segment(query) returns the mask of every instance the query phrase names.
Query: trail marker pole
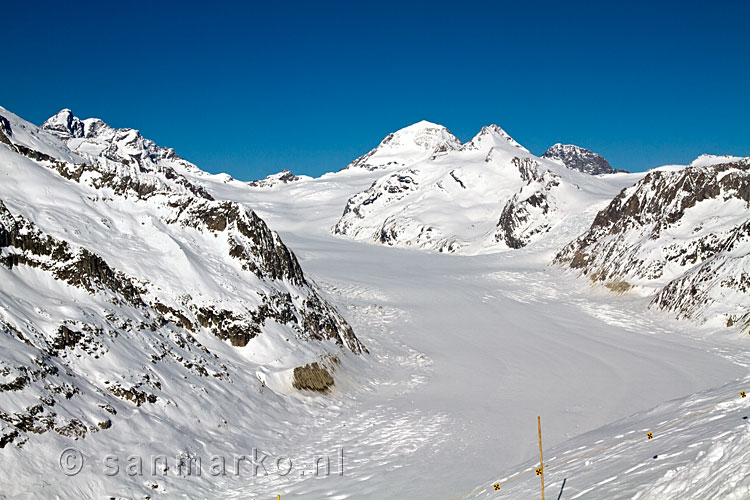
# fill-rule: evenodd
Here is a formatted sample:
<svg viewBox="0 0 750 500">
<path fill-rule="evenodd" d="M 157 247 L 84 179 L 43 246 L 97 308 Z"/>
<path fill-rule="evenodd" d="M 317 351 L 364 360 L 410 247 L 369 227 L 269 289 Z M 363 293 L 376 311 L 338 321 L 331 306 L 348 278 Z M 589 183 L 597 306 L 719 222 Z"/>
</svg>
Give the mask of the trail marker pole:
<svg viewBox="0 0 750 500">
<path fill-rule="evenodd" d="M 542 417 L 538 416 L 538 427 L 539 447 L 540 463 L 540 467 L 537 471 L 541 477 L 542 500 L 546 499 L 545 498 L 544 491 L 544 469 L 543 462 L 542 443 L 541 422 L 541 418 Z"/>
</svg>

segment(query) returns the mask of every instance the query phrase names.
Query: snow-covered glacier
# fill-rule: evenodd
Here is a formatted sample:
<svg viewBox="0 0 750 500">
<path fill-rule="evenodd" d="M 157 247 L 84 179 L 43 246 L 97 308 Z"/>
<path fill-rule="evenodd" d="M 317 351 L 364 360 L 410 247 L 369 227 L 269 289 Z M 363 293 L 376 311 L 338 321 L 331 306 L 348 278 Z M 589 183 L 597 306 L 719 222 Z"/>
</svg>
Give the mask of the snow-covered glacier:
<svg viewBox="0 0 750 500">
<path fill-rule="evenodd" d="M 464 144 L 442 126 L 423 121 L 394 133 L 350 165 L 315 178 L 284 172 L 254 183 L 206 172 L 132 129 L 117 129 L 65 109 L 38 128 L 0 107 L 0 341 L 1 496 L 9 498 L 445 498 L 539 498 L 537 416 L 542 416 L 547 498 L 746 498 L 748 490 L 747 447 L 748 340 L 739 322 L 702 320 L 748 304 L 742 288 L 744 235 L 746 159 L 702 157 L 690 166 L 670 166 L 643 173 L 594 172 L 603 162 L 579 147 L 563 147 L 556 155 L 536 156 L 495 125 L 486 127 Z M 202 474 L 183 474 L 185 464 L 202 464 Z M 153 458 L 162 456 L 165 465 L 152 470 Z M 128 468 L 132 456 L 143 468 Z M 211 469 L 217 458 L 225 470 Z"/>
</svg>

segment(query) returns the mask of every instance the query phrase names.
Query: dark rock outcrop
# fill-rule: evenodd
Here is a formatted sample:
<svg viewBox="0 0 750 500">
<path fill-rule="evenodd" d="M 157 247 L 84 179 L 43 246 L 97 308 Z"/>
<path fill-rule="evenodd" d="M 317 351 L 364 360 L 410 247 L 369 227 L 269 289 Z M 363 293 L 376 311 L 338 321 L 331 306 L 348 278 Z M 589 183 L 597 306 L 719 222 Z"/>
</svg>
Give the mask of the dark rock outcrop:
<svg viewBox="0 0 750 500">
<path fill-rule="evenodd" d="M 293 372 L 293 386 L 299 390 L 305 390 L 322 393 L 328 393 L 334 385 L 334 379 L 326 367 L 316 362 L 295 368 Z"/>
<path fill-rule="evenodd" d="M 542 156 L 543 158 L 561 161 L 566 167 L 575 170 L 592 175 L 607 174 L 618 172 L 626 172 L 622 170 L 613 169 L 606 159 L 600 155 L 581 147 L 573 145 L 565 145 L 558 143 L 549 148 Z"/>
</svg>

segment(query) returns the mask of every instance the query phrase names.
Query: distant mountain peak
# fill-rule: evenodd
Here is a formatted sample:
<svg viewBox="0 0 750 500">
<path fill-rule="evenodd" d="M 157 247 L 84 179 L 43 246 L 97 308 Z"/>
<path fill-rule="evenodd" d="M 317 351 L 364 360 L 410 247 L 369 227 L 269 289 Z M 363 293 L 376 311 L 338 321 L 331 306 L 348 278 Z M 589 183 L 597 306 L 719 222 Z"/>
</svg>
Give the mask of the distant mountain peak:
<svg viewBox="0 0 750 500">
<path fill-rule="evenodd" d="M 510 135 L 506 132 L 499 126 L 495 124 L 492 124 L 483 126 L 480 132 L 485 134 L 490 133 L 501 135 L 501 136 L 506 138 L 510 138 Z"/>
<path fill-rule="evenodd" d="M 421 120 L 414 123 L 399 130 L 399 131 L 412 130 L 419 130 L 427 128 L 446 129 L 446 127 L 442 125 L 426 120 Z"/>
<path fill-rule="evenodd" d="M 62 138 L 84 137 L 84 126 L 81 120 L 75 116 L 69 108 L 64 108 L 55 115 L 43 123 L 41 128 L 53 133 Z"/>
<path fill-rule="evenodd" d="M 734 162 L 742 160 L 744 158 L 728 155 L 722 155 L 702 154 L 694 160 L 688 165 L 691 167 L 700 167 L 711 166 L 726 163 Z"/>
<path fill-rule="evenodd" d="M 383 139 L 378 147 L 399 148 L 412 148 L 416 147 L 423 150 L 433 150 L 442 143 L 447 142 L 459 146 L 461 143 L 446 127 L 426 120 L 422 120 L 390 134 Z"/>
<path fill-rule="evenodd" d="M 275 187 L 281 184 L 287 184 L 287 183 L 299 181 L 302 177 L 295 175 L 291 170 L 284 169 L 280 172 L 269 175 L 263 179 L 252 181 L 248 183 L 249 186 L 254 187 L 268 188 Z"/>
<path fill-rule="evenodd" d="M 83 148 L 88 154 L 97 149 L 96 157 L 104 151 L 100 149 L 104 146 L 107 152 L 106 156 L 117 156 L 121 158 L 129 157 L 134 155 L 139 156 L 155 155 L 167 158 L 178 158 L 172 148 L 160 147 L 150 140 L 143 137 L 137 129 L 112 127 L 99 118 L 87 118 L 82 120 L 74 115 L 70 109 L 65 108 L 43 123 L 40 128 L 65 141 L 69 139 L 86 139 L 82 141 L 96 147 Z M 81 144 L 72 148 L 80 150 Z"/>
<path fill-rule="evenodd" d="M 407 164 L 428 159 L 439 153 L 460 149 L 462 145 L 460 140 L 453 135 L 445 126 L 422 120 L 389 134 L 380 142 L 378 146 L 349 164 L 345 169 L 360 168 L 371 170 L 394 167 L 401 167 Z"/>
<path fill-rule="evenodd" d="M 483 127 L 469 142 L 464 145 L 463 149 L 468 150 L 488 150 L 494 147 L 499 147 L 503 148 L 509 146 L 528 152 L 528 150 L 510 136 L 506 131 L 496 124 L 490 124 Z"/>
<path fill-rule="evenodd" d="M 542 158 L 553 160 L 563 164 L 567 168 L 592 175 L 607 174 L 625 171 L 613 169 L 606 159 L 602 156 L 587 149 L 576 145 L 556 143 L 547 150 L 542 156 Z"/>
</svg>

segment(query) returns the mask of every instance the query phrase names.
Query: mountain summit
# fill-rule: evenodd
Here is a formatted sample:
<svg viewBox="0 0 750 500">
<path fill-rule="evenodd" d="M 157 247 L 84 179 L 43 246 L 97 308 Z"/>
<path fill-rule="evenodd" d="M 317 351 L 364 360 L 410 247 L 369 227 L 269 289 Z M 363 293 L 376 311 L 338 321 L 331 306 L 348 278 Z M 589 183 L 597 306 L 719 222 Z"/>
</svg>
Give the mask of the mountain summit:
<svg viewBox="0 0 750 500">
<path fill-rule="evenodd" d="M 557 142 L 547 150 L 542 156 L 542 158 L 558 161 L 568 168 L 592 175 L 607 174 L 626 171 L 613 169 L 606 159 L 602 156 L 587 149 L 574 145 L 564 145 Z"/>
<path fill-rule="evenodd" d="M 493 147 L 499 147 L 503 148 L 509 145 L 528 153 L 528 150 L 522 146 L 510 136 L 507 132 L 497 125 L 491 124 L 491 125 L 482 127 L 479 133 L 471 139 L 471 141 L 465 144 L 463 150 L 481 150 L 486 151 Z"/>
<path fill-rule="evenodd" d="M 613 196 L 622 185 L 613 186 L 546 158 L 536 157 L 497 125 L 484 126 L 470 141 L 463 145 L 443 127 L 427 122 L 420 122 L 390 135 L 376 148 L 349 166 L 365 167 L 375 172 L 388 167 L 367 189 L 350 197 L 339 220 L 331 230 L 336 234 L 393 246 L 408 246 L 454 253 L 475 253 L 520 248 L 541 239 L 568 217 L 579 215 L 593 204 L 606 202 L 601 193 Z"/>
<path fill-rule="evenodd" d="M 403 128 L 386 136 L 377 147 L 347 165 L 344 169 L 353 169 L 378 170 L 386 168 L 396 168 L 454 150 L 460 149 L 461 143 L 446 127 L 428 121 L 424 120 Z"/>
</svg>

